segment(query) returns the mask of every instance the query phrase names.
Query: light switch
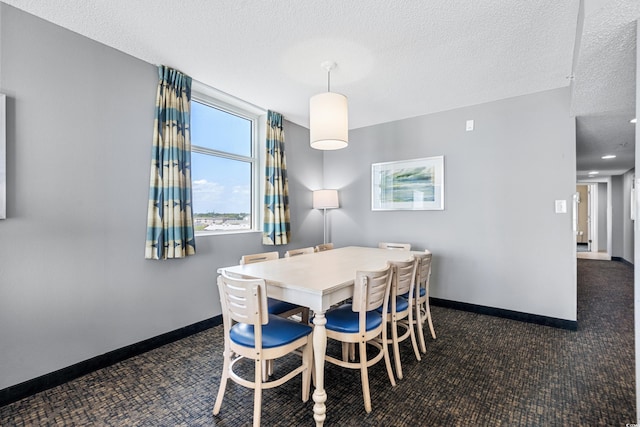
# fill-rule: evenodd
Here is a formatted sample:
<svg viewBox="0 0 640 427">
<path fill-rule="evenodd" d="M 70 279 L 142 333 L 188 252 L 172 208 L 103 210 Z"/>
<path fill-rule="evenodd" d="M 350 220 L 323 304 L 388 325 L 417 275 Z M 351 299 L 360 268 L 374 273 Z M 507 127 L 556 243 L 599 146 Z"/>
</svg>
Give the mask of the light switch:
<svg viewBox="0 0 640 427">
<path fill-rule="evenodd" d="M 473 131 L 474 129 L 474 120 L 467 120 L 466 123 L 466 131 Z"/>
<path fill-rule="evenodd" d="M 555 213 L 567 213 L 567 205 L 566 200 L 556 200 L 555 203 Z"/>
</svg>

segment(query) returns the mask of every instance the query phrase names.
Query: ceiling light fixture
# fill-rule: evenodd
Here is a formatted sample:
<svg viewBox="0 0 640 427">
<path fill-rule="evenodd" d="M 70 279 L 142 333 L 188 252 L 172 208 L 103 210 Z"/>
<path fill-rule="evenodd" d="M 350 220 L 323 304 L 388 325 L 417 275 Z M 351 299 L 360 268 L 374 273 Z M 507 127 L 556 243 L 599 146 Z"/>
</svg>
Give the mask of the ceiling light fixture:
<svg viewBox="0 0 640 427">
<path fill-rule="evenodd" d="M 597 171 L 591 171 L 587 173 L 589 174 L 587 175 L 595 175 L 600 173 Z"/>
<path fill-rule="evenodd" d="M 637 118 L 634 118 L 630 120 L 630 123 L 635 124 L 637 123 Z"/>
<path fill-rule="evenodd" d="M 616 155 L 605 155 L 600 158 L 607 160 L 605 159 L 611 159 L 616 158 Z"/>
<path fill-rule="evenodd" d="M 315 149 L 324 150 L 335 150 L 344 148 L 348 146 L 348 104 L 347 97 L 341 94 L 330 92 L 330 74 L 332 70 L 336 68 L 336 63 L 332 61 L 325 61 L 321 63 L 321 67 L 327 71 L 327 92 L 315 95 L 310 98 L 309 110 L 310 130 L 310 146 Z"/>
</svg>

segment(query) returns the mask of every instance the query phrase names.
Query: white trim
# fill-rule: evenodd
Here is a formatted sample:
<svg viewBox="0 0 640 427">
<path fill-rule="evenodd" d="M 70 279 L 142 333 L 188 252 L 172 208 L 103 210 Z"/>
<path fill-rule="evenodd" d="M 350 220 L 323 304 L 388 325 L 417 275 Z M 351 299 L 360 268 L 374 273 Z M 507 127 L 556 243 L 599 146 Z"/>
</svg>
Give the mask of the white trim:
<svg viewBox="0 0 640 427">
<path fill-rule="evenodd" d="M 228 110 L 245 116 L 249 113 L 255 117 L 266 115 L 267 110 L 263 108 L 242 100 L 198 81 L 192 79 L 192 98 L 199 99 L 218 105 L 223 108 Z"/>
<path fill-rule="evenodd" d="M 598 235 L 599 224 L 598 219 L 598 183 L 593 183 L 588 185 L 588 194 L 589 212 L 589 229 L 590 251 L 593 252 L 599 252 Z"/>
<path fill-rule="evenodd" d="M 254 199 L 253 202 L 256 207 L 254 230 L 262 232 L 264 229 L 264 201 L 265 187 L 266 147 L 266 126 L 267 115 L 266 112 L 257 119 L 257 139 L 254 141 L 257 149 L 256 154 L 258 165 L 256 175 L 254 178 L 254 184 L 259 191 L 253 192 Z"/>
</svg>

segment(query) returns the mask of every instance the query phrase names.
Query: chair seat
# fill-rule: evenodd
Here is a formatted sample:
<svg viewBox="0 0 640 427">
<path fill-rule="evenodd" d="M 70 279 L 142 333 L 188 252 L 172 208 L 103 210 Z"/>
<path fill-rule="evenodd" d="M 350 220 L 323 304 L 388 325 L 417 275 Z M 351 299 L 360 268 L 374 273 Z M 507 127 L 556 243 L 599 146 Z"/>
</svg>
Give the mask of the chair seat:
<svg viewBox="0 0 640 427">
<path fill-rule="evenodd" d="M 327 321 L 325 327 L 329 330 L 342 333 L 357 333 L 359 330 L 359 313 L 352 311 L 352 304 L 345 304 L 337 308 L 328 311 L 325 316 Z M 382 316 L 377 311 L 370 311 L 366 313 L 366 330 L 369 331 L 381 325 L 382 321 Z"/>
<path fill-rule="evenodd" d="M 262 348 L 272 348 L 285 345 L 310 334 L 313 330 L 310 326 L 273 315 L 269 315 L 269 320 L 268 324 L 262 326 Z M 237 323 L 230 329 L 230 339 L 237 344 L 247 347 L 254 347 L 255 343 L 254 329 L 253 325 L 242 323 Z"/>
<path fill-rule="evenodd" d="M 408 300 L 405 297 L 401 296 L 397 296 L 396 299 L 396 311 L 399 312 L 408 310 L 409 306 Z M 382 313 L 382 307 L 377 308 L 377 312 Z M 388 312 L 390 312 L 392 308 L 390 303 L 388 306 Z"/>
<path fill-rule="evenodd" d="M 274 315 L 285 313 L 300 307 L 295 304 L 291 303 L 272 298 L 268 298 L 267 301 L 268 306 L 268 310 L 267 310 L 269 314 L 276 314 Z"/>
<path fill-rule="evenodd" d="M 421 297 L 424 297 L 426 294 L 426 289 L 422 287 L 419 289 L 419 293 Z M 403 293 L 402 297 L 407 299 L 409 298 L 409 294 L 408 292 L 404 294 Z"/>
</svg>

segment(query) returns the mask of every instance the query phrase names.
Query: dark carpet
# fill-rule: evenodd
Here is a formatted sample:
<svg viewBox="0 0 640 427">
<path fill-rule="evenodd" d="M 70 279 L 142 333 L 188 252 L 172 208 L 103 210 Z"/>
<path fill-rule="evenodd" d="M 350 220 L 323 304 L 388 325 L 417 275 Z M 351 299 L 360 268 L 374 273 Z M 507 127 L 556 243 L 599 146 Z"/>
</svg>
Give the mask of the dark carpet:
<svg viewBox="0 0 640 427">
<path fill-rule="evenodd" d="M 622 426 L 636 419 L 635 396 L 633 315 L 633 268 L 620 262 L 579 259 L 578 264 L 578 331 L 571 331 L 438 307 L 431 307 L 438 340 L 428 339 L 428 352 L 422 362 L 415 361 L 409 341 L 403 343 L 402 361 L 405 378 L 394 388 L 389 385 L 383 362 L 370 369 L 373 411 L 365 414 L 362 400 L 359 373 L 328 365 L 326 371 L 328 426 Z M 230 426 L 251 425 L 253 392 L 229 381 L 220 416 L 213 417 L 212 410 L 221 369 L 222 330 L 219 326 L 0 408 L 0 426 Z M 301 382 L 297 378 L 279 388 L 263 392 L 262 424 L 266 426 L 292 426 L 313 425 L 312 402 L 302 403 L 299 398 Z M 276 370 L 288 362 L 278 361 Z"/>
</svg>

